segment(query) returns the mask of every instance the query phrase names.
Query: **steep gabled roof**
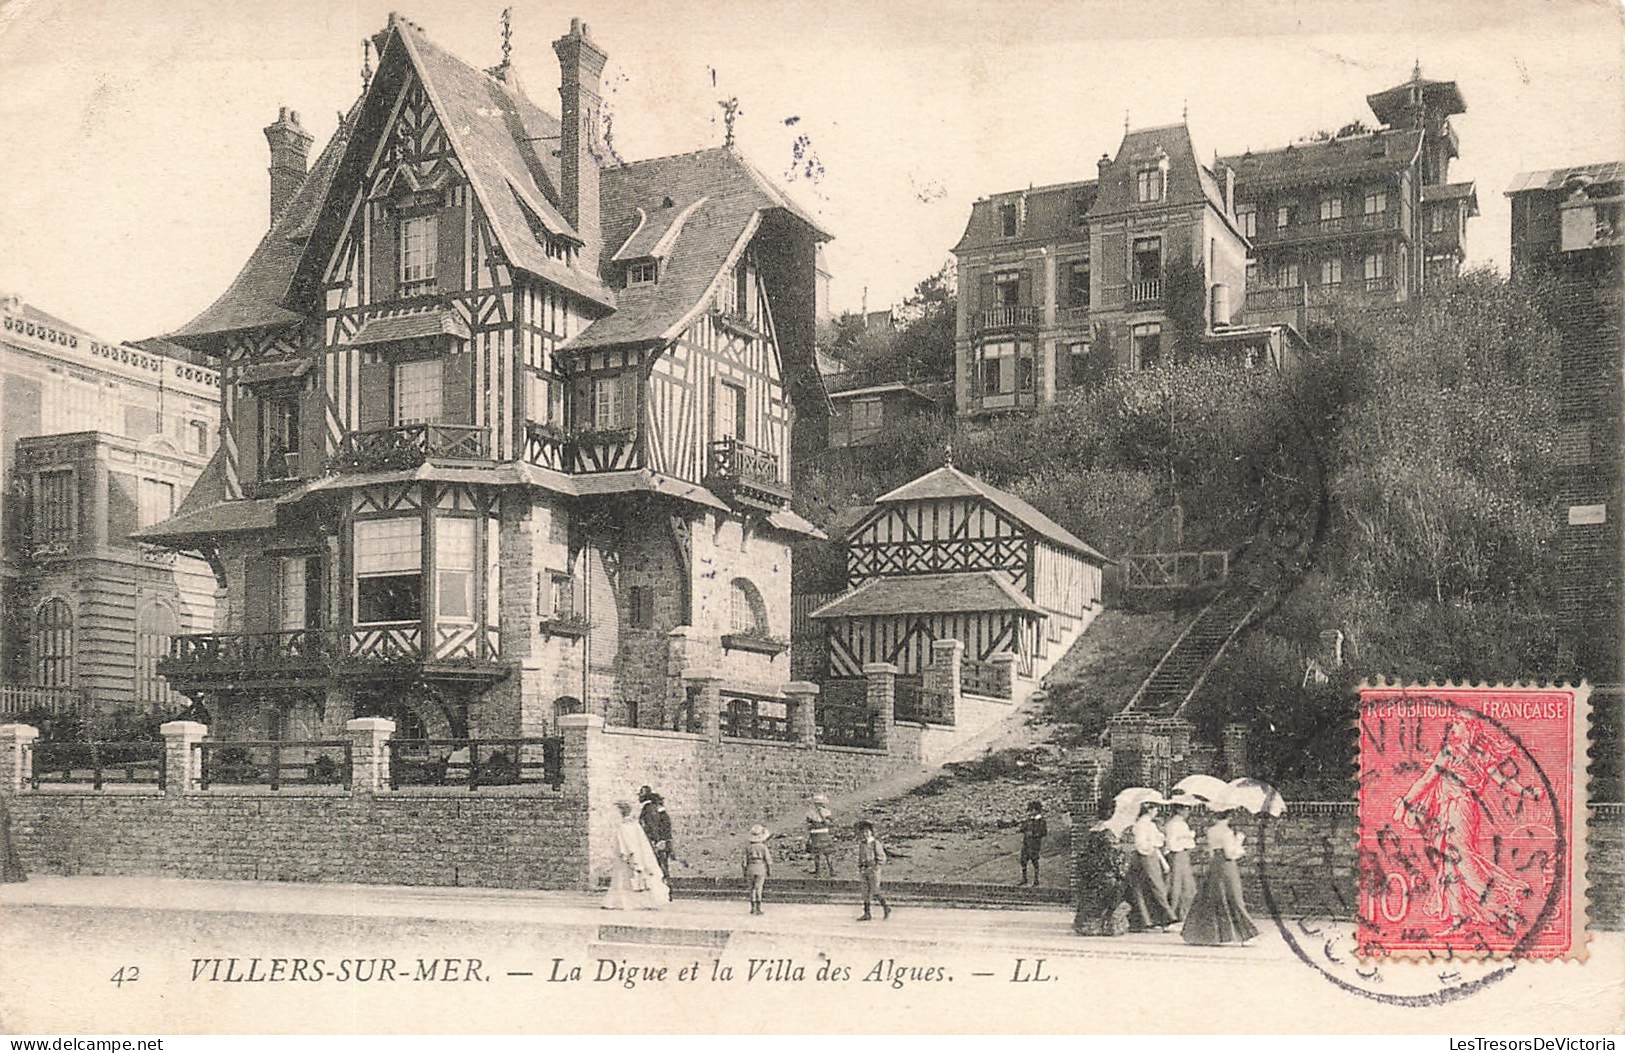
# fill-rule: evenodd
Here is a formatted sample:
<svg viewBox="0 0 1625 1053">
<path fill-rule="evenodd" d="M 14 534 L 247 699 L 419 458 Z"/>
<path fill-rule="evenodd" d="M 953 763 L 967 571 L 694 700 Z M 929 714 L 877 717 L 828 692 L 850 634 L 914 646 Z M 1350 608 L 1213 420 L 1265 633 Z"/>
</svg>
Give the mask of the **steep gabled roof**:
<svg viewBox="0 0 1625 1053">
<path fill-rule="evenodd" d="M 1109 563 L 1113 561 L 1019 497 L 968 475 L 951 465 L 945 465 L 877 498 L 876 505 L 901 503 L 910 501 L 949 498 L 979 498 L 989 502 L 1012 519 L 1058 545 L 1076 552 L 1097 563 Z"/>
<path fill-rule="evenodd" d="M 1401 170 L 1411 164 L 1420 149 L 1422 132 L 1408 129 L 1388 129 L 1367 134 L 1351 135 L 1324 141 L 1297 143 L 1281 148 L 1220 158 L 1220 163 L 1236 170 L 1238 198 L 1254 191 L 1300 185 L 1309 186 Z"/>
<path fill-rule="evenodd" d="M 628 243 L 643 243 L 664 253 L 657 282 L 621 290 L 615 312 L 594 322 L 565 347 L 569 350 L 641 342 L 653 343 L 673 339 L 699 313 L 715 286 L 764 220 L 771 216 L 790 216 L 821 241 L 829 238 L 813 218 L 732 148 L 713 148 L 690 153 L 633 162 L 601 171 L 601 212 L 607 271 Z"/>
<path fill-rule="evenodd" d="M 1012 610 L 1048 617 L 1045 611 L 996 573 L 989 571 L 890 576 L 870 580 L 810 613 L 809 617 L 816 619 L 902 614 L 990 612 Z"/>
</svg>

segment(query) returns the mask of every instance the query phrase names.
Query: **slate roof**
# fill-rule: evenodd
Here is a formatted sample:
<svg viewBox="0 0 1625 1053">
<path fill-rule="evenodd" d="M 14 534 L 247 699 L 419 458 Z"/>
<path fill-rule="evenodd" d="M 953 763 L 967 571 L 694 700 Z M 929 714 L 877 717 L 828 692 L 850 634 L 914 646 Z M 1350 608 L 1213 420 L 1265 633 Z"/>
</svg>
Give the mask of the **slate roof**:
<svg viewBox="0 0 1625 1053">
<path fill-rule="evenodd" d="M 1409 106 L 1411 89 L 1421 86 L 1427 106 L 1436 111 L 1439 107 L 1446 116 L 1465 112 L 1466 106 L 1463 96 L 1454 81 L 1441 81 L 1422 78 L 1418 67 L 1411 79 L 1388 89 L 1368 95 L 1367 102 L 1374 115 L 1385 124 L 1398 122 Z"/>
<path fill-rule="evenodd" d="M 1220 158 L 1220 163 L 1235 169 L 1238 198 L 1248 196 L 1247 192 L 1298 185 L 1314 185 L 1397 171 L 1409 165 L 1417 155 L 1422 139 L 1421 131 L 1405 129 L 1389 129 L 1324 141 L 1297 143 L 1281 148 Z"/>
<path fill-rule="evenodd" d="M 1609 183 L 1625 179 L 1625 162 L 1601 162 L 1553 169 L 1522 172 L 1515 175 L 1504 193 L 1508 195 L 1534 190 L 1554 191 L 1563 189 L 1568 180 L 1577 176 L 1583 177 L 1594 183 Z"/>
<path fill-rule="evenodd" d="M 591 348 L 642 341 L 655 342 L 674 338 L 697 315 L 719 278 L 769 214 L 793 216 L 822 240 L 828 239 L 815 220 L 742 156 L 729 148 L 715 148 L 605 168 L 600 176 L 602 229 L 609 266 L 616 259 L 650 254 L 657 245 L 664 254 L 657 282 L 620 290 L 616 310 L 588 326 L 564 350 Z M 663 238 L 674 226 L 680 229 L 675 238 Z"/>
<path fill-rule="evenodd" d="M 959 252 L 998 245 L 1022 244 L 1029 241 L 1046 242 L 1084 239 L 1087 229 L 1073 223 L 1074 203 L 1081 201 L 1081 208 L 1086 212 L 1093 204 L 1098 191 L 1097 181 L 1091 180 L 1057 184 L 1001 193 L 974 203 L 965 231 L 952 251 Z M 1021 200 L 1024 195 L 1026 200 L 1024 222 L 1016 237 L 1006 239 L 1001 232 L 998 205 Z"/>
<path fill-rule="evenodd" d="M 974 497 L 986 500 L 1018 522 L 1056 544 L 1076 552 L 1094 562 L 1103 564 L 1115 562 L 1052 520 L 1023 499 L 968 475 L 951 465 L 945 465 L 875 499 L 877 505 L 943 498 Z"/>
<path fill-rule="evenodd" d="M 991 570 L 923 575 L 904 575 L 872 579 L 812 612 L 809 617 L 819 619 L 898 614 L 976 612 L 1016 610 L 1047 618 L 1046 612 Z"/>
<path fill-rule="evenodd" d="M 470 334 L 467 325 L 456 312 L 442 307 L 380 315 L 368 319 L 349 342 L 353 345 L 364 345 L 410 339 L 450 336 L 468 339 Z"/>
<path fill-rule="evenodd" d="M 721 148 L 603 167 L 600 174 L 600 221 L 603 238 L 596 274 L 548 256 L 538 231 L 579 242 L 580 236 L 560 211 L 559 120 L 530 101 L 510 69 L 504 80 L 473 67 L 434 44 L 411 22 L 394 16 L 383 38 L 377 75 L 318 158 L 298 191 L 221 298 L 170 336 L 187 340 L 240 329 L 288 325 L 300 319 L 287 305 L 296 289 L 313 287 L 342 226 L 341 208 L 362 178 L 395 91 L 410 72 L 422 82 L 503 251 L 512 264 L 615 311 L 582 331 L 569 347 L 591 347 L 669 339 L 692 318 L 735 253 L 769 214 L 798 219 L 821 241 L 829 237 L 809 214 L 740 154 Z M 658 282 L 619 293 L 601 278 L 614 276 L 618 260 L 653 255 L 663 260 Z"/>
<path fill-rule="evenodd" d="M 1424 203 L 1439 201 L 1464 199 L 1468 202 L 1469 216 L 1477 216 L 1479 212 L 1475 183 L 1470 181 L 1459 183 L 1423 186 L 1421 190 L 1421 199 Z"/>
</svg>

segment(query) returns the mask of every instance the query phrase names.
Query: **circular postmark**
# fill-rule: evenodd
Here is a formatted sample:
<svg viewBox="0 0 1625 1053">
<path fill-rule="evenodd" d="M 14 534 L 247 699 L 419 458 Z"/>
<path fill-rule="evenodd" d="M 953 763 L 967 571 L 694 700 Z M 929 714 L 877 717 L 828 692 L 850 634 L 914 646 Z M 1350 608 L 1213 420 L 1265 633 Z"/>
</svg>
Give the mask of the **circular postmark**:
<svg viewBox="0 0 1625 1053">
<path fill-rule="evenodd" d="M 1394 1006 L 1436 1006 L 1476 994 L 1511 974 L 1520 959 L 1541 955 L 1561 913 L 1573 906 L 1564 900 L 1568 847 L 1561 795 L 1518 729 L 1479 706 L 1466 706 L 1450 699 L 1448 689 L 1415 689 L 1361 700 L 1359 729 L 1360 771 L 1357 829 L 1332 835 L 1356 839 L 1352 876 L 1339 881 L 1338 867 L 1348 870 L 1349 858 L 1324 841 L 1320 874 L 1304 874 L 1304 857 L 1268 856 L 1269 837 L 1260 837 L 1256 859 L 1265 907 L 1294 956 L 1340 989 Z M 1322 882 L 1338 917 L 1312 916 L 1285 910 L 1278 894 L 1307 878 Z"/>
</svg>

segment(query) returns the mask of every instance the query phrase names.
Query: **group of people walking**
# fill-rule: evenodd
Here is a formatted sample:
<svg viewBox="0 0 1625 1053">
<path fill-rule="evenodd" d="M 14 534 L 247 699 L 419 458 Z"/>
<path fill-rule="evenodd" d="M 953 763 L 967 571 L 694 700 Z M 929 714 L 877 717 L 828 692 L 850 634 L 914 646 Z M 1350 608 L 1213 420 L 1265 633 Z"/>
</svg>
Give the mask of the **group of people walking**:
<svg viewBox="0 0 1625 1053">
<path fill-rule="evenodd" d="M 1245 836 L 1230 826 L 1230 807 L 1219 801 L 1197 804 L 1156 799 L 1139 802 L 1137 814 L 1127 832 L 1109 816 L 1093 826 L 1086 849 L 1085 886 L 1081 893 L 1077 928 L 1091 934 L 1116 934 L 1116 920 L 1126 910 L 1129 931 L 1178 931 L 1186 943 L 1196 945 L 1249 944 L 1260 931 L 1246 910 L 1238 862 L 1245 854 Z M 1199 881 L 1193 859 L 1198 840 L 1190 824 L 1194 808 L 1204 808 L 1213 814 L 1204 836 L 1211 857 Z"/>
<path fill-rule="evenodd" d="M 602 906 L 606 909 L 660 909 L 670 901 L 670 866 L 675 857 L 672 823 L 661 795 L 644 785 L 639 792 L 640 807 L 635 815 L 631 802 L 617 802 L 620 819 L 616 832 L 609 888 Z M 863 820 L 855 824 L 857 868 L 862 890 L 863 912 L 857 921 L 873 920 L 873 906 L 878 903 L 884 918 L 889 918 L 893 910 L 882 891 L 882 873 L 887 861 L 886 850 L 871 821 Z M 834 878 L 835 821 L 827 795 L 812 795 L 806 814 L 807 848 L 814 877 L 823 872 Z M 751 915 L 762 914 L 766 887 L 775 861 L 768 843 L 772 834 L 762 824 L 751 826 L 742 852 L 742 871 L 747 885 Z"/>
</svg>

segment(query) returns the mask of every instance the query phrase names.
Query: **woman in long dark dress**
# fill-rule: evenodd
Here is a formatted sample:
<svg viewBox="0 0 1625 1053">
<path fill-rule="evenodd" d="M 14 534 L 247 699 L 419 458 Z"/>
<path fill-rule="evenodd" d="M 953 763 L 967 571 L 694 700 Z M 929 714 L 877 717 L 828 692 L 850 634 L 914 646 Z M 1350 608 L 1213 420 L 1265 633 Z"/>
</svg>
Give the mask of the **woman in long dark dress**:
<svg viewBox="0 0 1625 1053">
<path fill-rule="evenodd" d="M 7 883 L 27 881 L 27 876 L 14 845 L 12 826 L 12 818 L 4 796 L 0 796 L 0 841 L 4 841 L 0 846 L 0 859 L 3 859 L 3 874 L 0 879 Z"/>
<path fill-rule="evenodd" d="M 1249 942 L 1260 932 L 1245 909 L 1238 860 L 1245 854 L 1242 844 L 1245 837 L 1230 828 L 1227 815 L 1221 812 L 1207 831 L 1206 840 L 1211 852 L 1211 859 L 1181 932 L 1185 943 L 1200 945 L 1215 945 Z"/>
<path fill-rule="evenodd" d="M 1090 827 L 1078 858 L 1078 882 L 1074 930 L 1081 935 L 1098 936 L 1118 936 L 1127 932 L 1129 912 L 1129 887 L 1124 855 L 1120 846 L 1121 830 L 1108 826 L 1104 821 L 1111 816 L 1111 801 L 1103 801 L 1099 822 Z"/>
</svg>

